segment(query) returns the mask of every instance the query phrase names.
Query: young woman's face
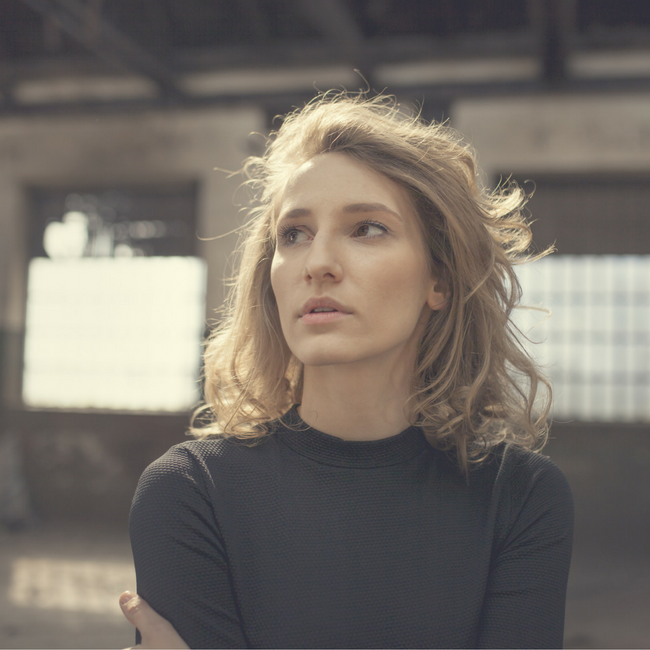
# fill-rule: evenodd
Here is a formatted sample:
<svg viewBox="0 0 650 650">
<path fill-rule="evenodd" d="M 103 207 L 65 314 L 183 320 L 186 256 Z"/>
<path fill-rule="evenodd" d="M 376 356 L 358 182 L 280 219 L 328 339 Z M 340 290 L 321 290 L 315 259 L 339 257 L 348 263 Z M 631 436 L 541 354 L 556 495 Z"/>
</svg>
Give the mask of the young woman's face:
<svg viewBox="0 0 650 650">
<path fill-rule="evenodd" d="M 429 273 L 423 239 L 406 191 L 392 180 L 341 153 L 326 153 L 318 156 L 301 166 L 291 178 L 281 199 L 276 227 L 277 243 L 271 270 L 271 280 L 286 341 L 293 354 L 306 365 L 348 364 L 383 357 L 387 359 L 415 350 L 420 333 L 431 312 L 444 306 L 444 296 Z"/>
</svg>

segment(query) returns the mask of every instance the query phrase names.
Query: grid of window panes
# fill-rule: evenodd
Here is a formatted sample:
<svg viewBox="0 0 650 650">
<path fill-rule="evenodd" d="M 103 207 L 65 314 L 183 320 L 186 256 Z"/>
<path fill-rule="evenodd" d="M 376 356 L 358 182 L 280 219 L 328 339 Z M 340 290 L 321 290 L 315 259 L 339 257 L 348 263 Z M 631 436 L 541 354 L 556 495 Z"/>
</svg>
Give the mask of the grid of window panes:
<svg viewBox="0 0 650 650">
<path fill-rule="evenodd" d="M 25 354 L 23 382 L 23 400 L 29 407 L 82 408 L 178 412 L 192 407 L 199 400 L 198 379 L 201 344 L 205 320 L 206 264 L 201 258 L 185 257 L 88 258 L 57 260 L 34 258 L 29 266 Z"/>
<path fill-rule="evenodd" d="M 515 321 L 531 341 L 524 343 L 552 380 L 554 391 L 553 417 L 591 421 L 650 421 L 650 256 L 626 255 L 555 255 L 516 268 L 523 291 L 522 304 L 534 309 L 516 309 Z M 535 308 L 550 310 L 550 314 Z"/>
</svg>

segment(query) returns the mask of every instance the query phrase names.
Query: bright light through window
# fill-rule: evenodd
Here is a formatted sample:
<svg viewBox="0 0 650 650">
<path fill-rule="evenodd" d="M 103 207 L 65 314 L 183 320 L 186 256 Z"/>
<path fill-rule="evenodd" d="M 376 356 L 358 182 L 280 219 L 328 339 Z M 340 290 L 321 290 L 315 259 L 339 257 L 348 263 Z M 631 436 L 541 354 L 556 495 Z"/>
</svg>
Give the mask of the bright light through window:
<svg viewBox="0 0 650 650">
<path fill-rule="evenodd" d="M 122 615 L 118 603 L 119 594 L 128 589 L 135 591 L 135 577 L 133 564 L 129 562 L 110 560 L 101 561 L 69 559 L 20 557 L 13 560 L 12 573 L 7 593 L 9 602 L 14 606 L 31 608 L 107 614 Z"/>
<path fill-rule="evenodd" d="M 61 259 L 33 258 L 29 268 L 23 399 L 27 406 L 81 409 L 86 408 L 178 412 L 192 407 L 199 400 L 198 379 L 201 340 L 205 324 L 205 298 L 206 266 L 202 259 L 191 257 L 154 257 Z"/>
<path fill-rule="evenodd" d="M 650 256 L 553 256 L 519 267 L 517 271 L 524 293 L 522 304 L 547 308 L 552 312 L 551 316 L 534 310 L 517 310 L 516 319 L 522 329 L 538 345 L 526 344 L 531 353 L 542 365 L 552 380 L 554 389 L 554 418 L 593 421 L 650 421 Z"/>
</svg>

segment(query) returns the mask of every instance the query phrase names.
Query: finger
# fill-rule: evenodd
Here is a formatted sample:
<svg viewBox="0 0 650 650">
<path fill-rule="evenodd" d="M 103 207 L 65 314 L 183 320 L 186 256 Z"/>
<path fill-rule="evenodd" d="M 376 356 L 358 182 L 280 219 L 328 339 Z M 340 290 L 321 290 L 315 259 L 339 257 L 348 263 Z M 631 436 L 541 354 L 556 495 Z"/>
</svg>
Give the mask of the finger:
<svg viewBox="0 0 650 650">
<path fill-rule="evenodd" d="M 125 616 L 131 623 L 137 627 L 139 622 L 143 620 L 146 621 L 146 609 L 148 606 L 146 602 L 136 594 L 129 591 L 126 591 L 119 596 L 119 604 Z"/>
<path fill-rule="evenodd" d="M 143 598 L 137 595 L 127 591 L 120 596 L 119 601 L 122 610 L 127 619 L 140 631 L 142 638 L 141 648 L 187 648 L 187 646 L 169 622 L 154 611 Z"/>
<path fill-rule="evenodd" d="M 121 595 L 119 600 L 121 608 L 126 618 L 144 634 L 145 632 L 150 635 L 156 632 L 165 632 L 169 630 L 174 630 L 171 624 L 153 610 L 146 601 L 136 594 L 126 591 Z"/>
</svg>

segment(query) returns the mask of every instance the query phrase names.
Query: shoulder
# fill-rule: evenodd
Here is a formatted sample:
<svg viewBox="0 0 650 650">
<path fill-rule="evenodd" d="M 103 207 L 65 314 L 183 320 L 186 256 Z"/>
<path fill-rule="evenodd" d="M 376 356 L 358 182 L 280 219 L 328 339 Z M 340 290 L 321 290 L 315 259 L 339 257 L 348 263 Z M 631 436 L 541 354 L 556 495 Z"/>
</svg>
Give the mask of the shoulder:
<svg viewBox="0 0 650 650">
<path fill-rule="evenodd" d="M 249 447 L 224 439 L 209 439 L 188 441 L 174 446 L 145 469 L 139 481 L 132 501 L 130 518 L 132 534 L 141 528 L 156 527 L 162 521 L 184 521 L 195 516 L 213 519 L 217 505 L 232 498 L 244 485 L 252 483 L 257 485 L 266 478 L 268 459 L 261 455 L 262 448 L 271 449 L 270 441 L 263 441 L 254 447 Z"/>
<path fill-rule="evenodd" d="M 214 479 L 220 477 L 249 475 L 253 472 L 262 471 L 264 466 L 272 463 L 272 457 L 277 447 L 276 441 L 272 435 L 268 435 L 252 446 L 240 441 L 215 437 L 201 440 L 191 440 L 175 445 L 146 468 L 140 479 L 139 490 L 155 486 L 190 487 L 197 489 L 206 487 L 206 483 L 213 483 Z"/>
<path fill-rule="evenodd" d="M 499 445 L 489 457 L 482 471 L 489 473 L 492 486 L 498 526 L 502 533 L 520 531 L 530 526 L 540 525 L 549 530 L 562 531 L 560 535 L 570 535 L 573 527 L 574 505 L 571 488 L 562 470 L 549 458 L 538 452 L 532 452 L 513 445 Z"/>
<path fill-rule="evenodd" d="M 572 499 L 570 486 L 562 470 L 548 457 L 539 452 L 532 452 L 513 445 L 504 445 L 498 457 L 499 470 L 497 480 L 509 486 L 511 492 L 522 498 L 528 498 L 532 492 L 540 492 L 549 498 L 554 496 L 565 499 Z"/>
<path fill-rule="evenodd" d="M 533 452 L 511 444 L 501 444 L 494 447 L 484 461 L 473 467 L 470 472 L 470 482 L 474 481 L 480 484 L 488 482 L 500 487 L 509 487 L 517 491 L 524 493 L 539 485 L 543 485 L 549 489 L 555 489 L 563 492 L 570 491 L 569 485 L 561 469 L 548 457 L 539 452 Z"/>
</svg>

